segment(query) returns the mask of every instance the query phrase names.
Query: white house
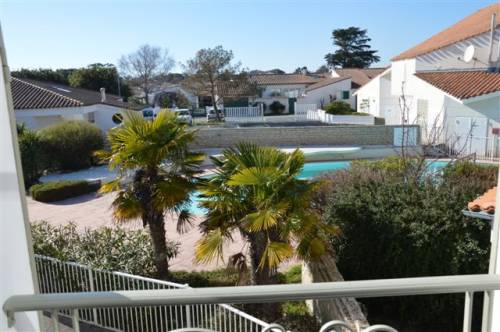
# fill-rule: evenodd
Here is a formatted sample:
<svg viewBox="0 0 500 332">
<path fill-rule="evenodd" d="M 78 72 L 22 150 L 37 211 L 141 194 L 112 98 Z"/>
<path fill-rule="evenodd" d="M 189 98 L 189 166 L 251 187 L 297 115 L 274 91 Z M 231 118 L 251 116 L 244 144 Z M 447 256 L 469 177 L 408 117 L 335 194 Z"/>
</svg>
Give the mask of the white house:
<svg viewBox="0 0 500 332">
<path fill-rule="evenodd" d="M 500 3 L 497 2 L 476 12 L 419 44 L 391 59 L 391 66 L 355 92 L 358 110 L 385 118 L 386 124 L 417 123 L 421 125 L 423 140 L 434 140 L 437 132 L 448 140 L 452 137 L 463 140 L 470 136 L 486 138 L 483 142 L 473 148 L 471 152 L 479 152 L 487 148 L 483 143 L 499 136 L 500 130 Z"/>
<path fill-rule="evenodd" d="M 24 123 L 28 128 L 35 129 L 42 128 L 61 121 L 70 120 L 85 120 L 91 122 L 105 132 L 116 125 L 113 119 L 113 115 L 120 112 L 124 109 L 134 109 L 130 105 L 122 101 L 120 97 L 108 94 L 102 88 L 99 92 L 79 88 L 75 88 L 55 83 L 34 81 L 26 79 L 21 79 L 13 77 L 11 80 L 11 89 L 16 119 L 17 123 Z"/>
<path fill-rule="evenodd" d="M 257 87 L 260 91 L 260 95 L 251 99 L 251 102 L 256 103 L 263 103 L 266 111 L 269 112 L 269 105 L 276 101 L 280 102 L 281 104 L 285 105 L 285 113 L 294 113 L 294 106 L 297 99 L 304 95 L 307 87 L 322 80 L 324 78 L 318 75 L 294 74 L 262 74 L 260 75 L 255 75 L 250 77 L 250 81 L 256 83 Z"/>
</svg>

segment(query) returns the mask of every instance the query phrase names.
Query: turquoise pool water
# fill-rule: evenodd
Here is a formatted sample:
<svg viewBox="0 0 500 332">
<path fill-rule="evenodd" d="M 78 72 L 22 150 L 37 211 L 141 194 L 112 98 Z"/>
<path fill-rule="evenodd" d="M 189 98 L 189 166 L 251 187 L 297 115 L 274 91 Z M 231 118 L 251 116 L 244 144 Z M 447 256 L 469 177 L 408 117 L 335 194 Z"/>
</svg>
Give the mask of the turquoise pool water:
<svg viewBox="0 0 500 332">
<path fill-rule="evenodd" d="M 323 173 L 329 172 L 337 170 L 345 169 L 349 167 L 351 163 L 350 161 L 329 161 L 327 162 L 322 162 L 306 163 L 302 171 L 299 176 L 300 179 L 307 179 L 312 178 Z M 191 195 L 192 203 L 189 209 L 192 214 L 202 215 L 206 212 L 198 206 L 199 197 L 197 191 Z M 435 161 L 429 164 L 429 170 L 433 173 L 439 172 L 441 168 L 445 167 L 449 163 L 446 161 Z"/>
</svg>

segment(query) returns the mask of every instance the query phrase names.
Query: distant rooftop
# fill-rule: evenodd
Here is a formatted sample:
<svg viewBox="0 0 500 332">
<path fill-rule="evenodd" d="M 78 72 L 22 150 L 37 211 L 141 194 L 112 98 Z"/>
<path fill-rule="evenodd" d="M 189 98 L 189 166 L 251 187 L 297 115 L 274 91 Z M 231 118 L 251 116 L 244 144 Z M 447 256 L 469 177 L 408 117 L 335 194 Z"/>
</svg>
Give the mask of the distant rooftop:
<svg viewBox="0 0 500 332">
<path fill-rule="evenodd" d="M 251 80 L 255 81 L 258 85 L 270 85 L 303 84 L 313 84 L 321 80 L 322 78 L 318 76 L 299 74 L 264 74 L 262 75 L 255 75 L 251 76 Z"/>
</svg>

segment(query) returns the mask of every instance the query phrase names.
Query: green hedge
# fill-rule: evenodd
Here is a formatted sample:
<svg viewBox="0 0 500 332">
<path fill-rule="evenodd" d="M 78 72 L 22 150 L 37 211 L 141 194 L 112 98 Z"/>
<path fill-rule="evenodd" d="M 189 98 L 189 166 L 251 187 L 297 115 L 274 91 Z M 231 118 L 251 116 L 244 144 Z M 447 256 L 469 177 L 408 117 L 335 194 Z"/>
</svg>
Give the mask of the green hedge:
<svg viewBox="0 0 500 332">
<path fill-rule="evenodd" d="M 37 201 L 44 202 L 51 202 L 58 201 L 96 191 L 100 188 L 100 181 L 93 182 L 81 181 L 53 181 L 34 185 L 29 190 L 32 198 Z"/>
<path fill-rule="evenodd" d="M 42 175 L 47 166 L 47 157 L 39 136 L 36 132 L 29 129 L 23 125 L 17 125 L 18 141 L 21 159 L 25 188 L 28 188 L 34 184 L 38 183 L 39 179 Z"/>
<path fill-rule="evenodd" d="M 324 220 L 340 229 L 340 236 L 331 240 L 337 256 L 338 267 L 346 280 L 358 280 L 468 274 L 488 273 L 490 225 L 486 222 L 464 216 L 462 211 L 470 201 L 496 184 L 497 167 L 486 167 L 468 163 L 457 163 L 445 168 L 441 176 L 417 169 L 423 160 L 405 160 L 392 158 L 381 161 L 353 163 L 350 169 L 332 173 L 323 177 L 324 186 L 318 196 L 315 203 L 322 211 Z M 456 331 L 460 329 L 463 317 L 463 294 L 454 295 L 419 296 L 360 300 L 366 305 L 370 321 L 385 321 L 395 318 L 394 327 L 399 330 L 413 329 L 423 331 L 432 328 L 442 331 Z M 474 310 L 480 316 L 482 301 L 477 297 Z"/>
<path fill-rule="evenodd" d="M 104 138 L 100 129 L 88 122 L 84 121 L 64 121 L 42 129 L 38 133 L 46 151 L 47 155 L 51 156 L 52 168 L 67 170 L 76 170 L 90 167 L 94 161 L 93 153 L 97 150 L 104 148 Z"/>
</svg>

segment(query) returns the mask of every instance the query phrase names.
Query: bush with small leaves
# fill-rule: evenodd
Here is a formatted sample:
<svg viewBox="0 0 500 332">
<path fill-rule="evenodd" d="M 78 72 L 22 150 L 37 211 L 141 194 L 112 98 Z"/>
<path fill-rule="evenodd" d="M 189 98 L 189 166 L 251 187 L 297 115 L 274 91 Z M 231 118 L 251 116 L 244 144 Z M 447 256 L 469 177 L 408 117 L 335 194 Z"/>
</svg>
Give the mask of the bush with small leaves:
<svg viewBox="0 0 500 332">
<path fill-rule="evenodd" d="M 64 121 L 39 130 L 39 135 L 47 154 L 51 156 L 52 166 L 54 168 L 64 170 L 74 170 L 83 169 L 91 166 L 94 160 L 93 155 L 94 152 L 104 147 L 104 138 L 100 129 L 88 122 L 84 121 Z"/>
<path fill-rule="evenodd" d="M 284 111 L 286 107 L 286 106 L 279 102 L 279 101 L 275 101 L 269 105 L 269 108 L 273 114 L 282 114 Z"/>
</svg>

